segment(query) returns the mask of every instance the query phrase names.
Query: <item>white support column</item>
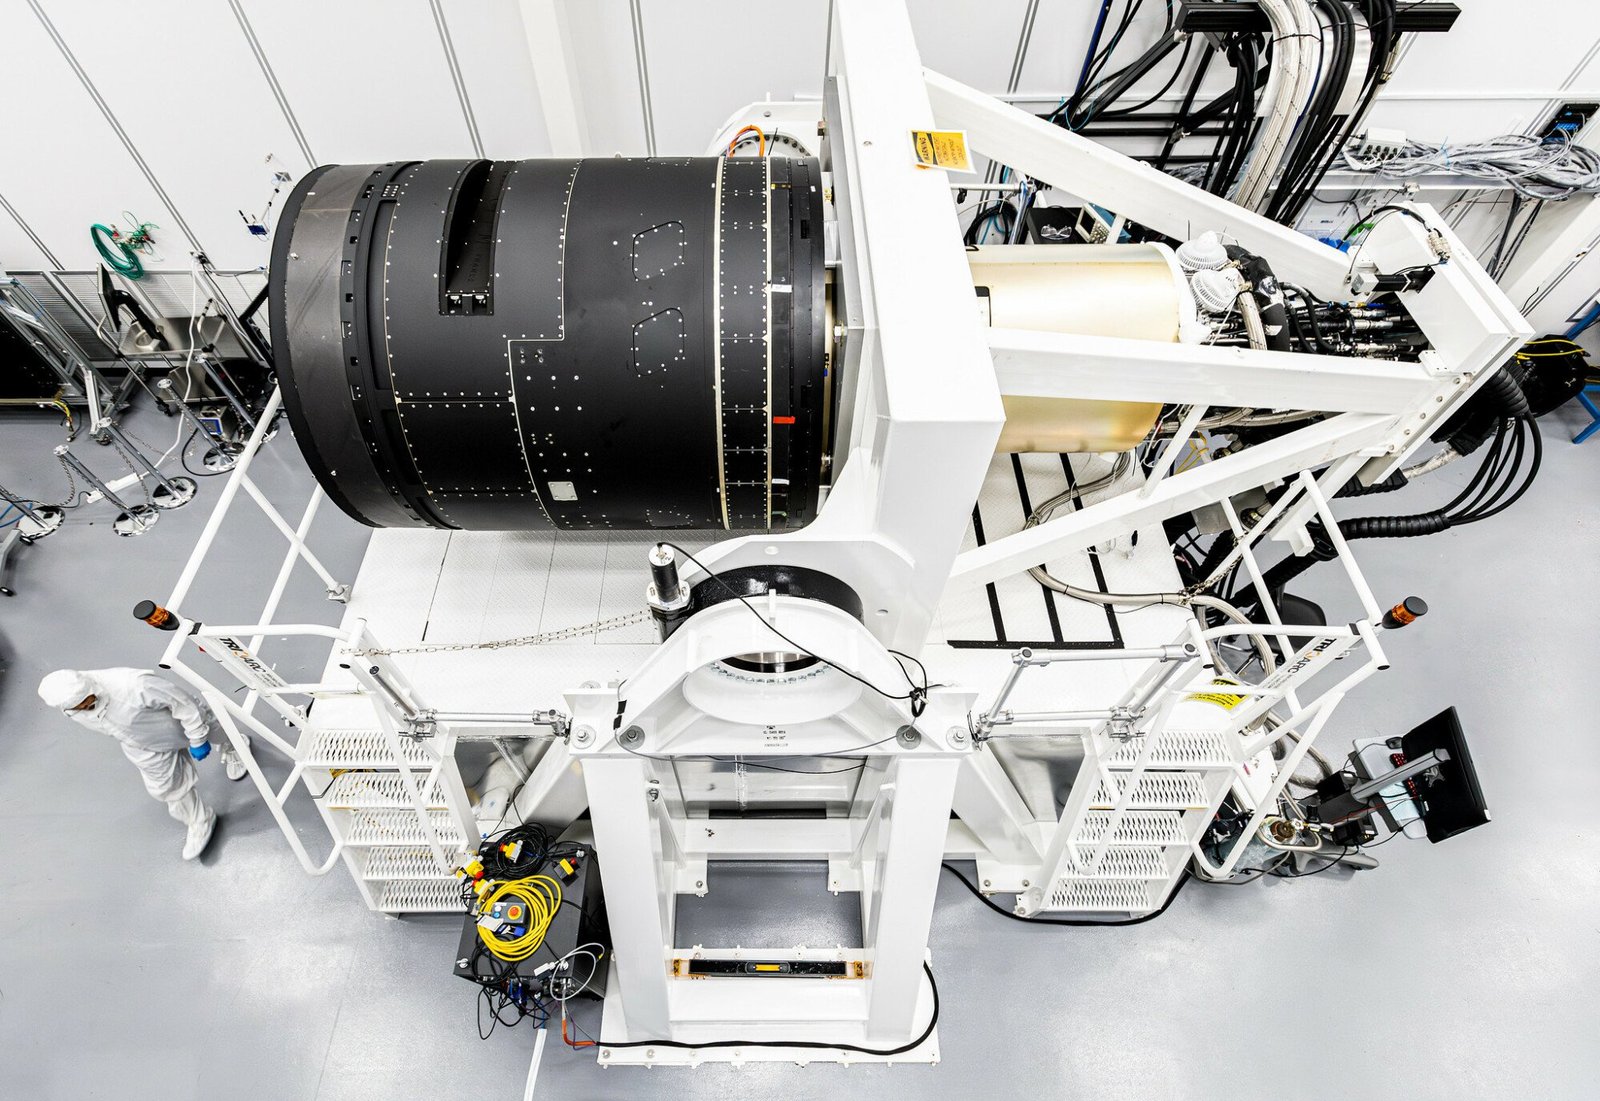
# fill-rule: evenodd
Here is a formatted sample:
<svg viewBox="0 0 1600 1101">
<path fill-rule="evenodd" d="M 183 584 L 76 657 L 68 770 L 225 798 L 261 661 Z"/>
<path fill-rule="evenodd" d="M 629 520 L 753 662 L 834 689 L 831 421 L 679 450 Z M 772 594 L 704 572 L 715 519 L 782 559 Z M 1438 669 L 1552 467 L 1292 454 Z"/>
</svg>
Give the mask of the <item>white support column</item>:
<svg viewBox="0 0 1600 1101">
<path fill-rule="evenodd" d="M 579 81 L 576 55 L 573 51 L 565 0 L 519 0 L 519 7 L 538 92 L 540 104 L 551 146 L 551 155 L 557 157 L 582 157 L 588 150 L 588 132 Z"/>
<path fill-rule="evenodd" d="M 923 967 L 957 772 L 963 762 L 958 758 L 921 758 L 900 755 L 888 775 L 895 787 L 885 819 L 878 832 L 878 851 L 872 883 L 873 892 L 865 934 L 873 965 L 866 1031 L 870 1042 L 904 1042 L 919 1026 L 916 1011 L 924 981 Z"/>
<path fill-rule="evenodd" d="M 648 789 L 651 769 L 661 767 L 645 759 L 590 756 L 583 761 L 583 777 L 589 799 L 596 850 L 603 854 L 603 876 L 612 943 L 613 969 L 626 1000 L 619 999 L 626 1017 L 621 1031 L 613 1032 L 609 1013 L 603 1023 L 604 1035 L 609 1039 L 671 1038 L 666 953 L 673 939 L 672 910 L 673 904 L 672 875 L 650 807 Z"/>
<path fill-rule="evenodd" d="M 953 808 L 957 816 L 983 845 L 993 859 L 1005 863 L 1027 864 L 1037 862 L 1040 854 L 1027 828 L 1034 820 L 1031 812 L 993 753 L 981 748 L 961 763 L 953 793 Z"/>
<path fill-rule="evenodd" d="M 913 157 L 912 132 L 935 124 L 904 0 L 843 0 L 832 7 L 826 137 L 845 263 L 837 271 L 845 307 L 847 392 L 840 397 L 841 433 L 850 425 L 849 456 L 835 459 L 835 485 L 817 519 L 806 529 L 781 535 L 782 562 L 827 570 L 861 593 L 878 593 L 881 603 L 868 614 L 869 629 L 886 645 L 912 651 L 921 648 L 965 532 L 1005 417 L 977 310 L 951 307 L 973 302 L 972 282 L 945 170 L 919 168 Z M 774 537 L 763 535 L 721 542 L 700 556 L 714 570 L 768 561 Z"/>
</svg>

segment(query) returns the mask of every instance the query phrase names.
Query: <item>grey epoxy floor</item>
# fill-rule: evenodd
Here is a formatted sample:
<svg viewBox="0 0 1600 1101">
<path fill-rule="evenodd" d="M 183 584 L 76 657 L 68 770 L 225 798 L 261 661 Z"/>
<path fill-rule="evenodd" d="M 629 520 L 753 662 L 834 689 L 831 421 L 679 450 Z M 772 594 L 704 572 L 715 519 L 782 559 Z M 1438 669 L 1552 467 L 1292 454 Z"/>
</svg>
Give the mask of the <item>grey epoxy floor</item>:
<svg viewBox="0 0 1600 1101">
<path fill-rule="evenodd" d="M 1029 929 L 986 912 L 947 877 L 933 923 L 933 951 L 944 1004 L 938 1067 L 711 1067 L 695 1071 L 598 1069 L 591 1055 L 547 1048 L 538 1098 L 906 1097 L 1329 1098 L 1593 1098 L 1600 1069 L 1600 852 L 1593 818 L 1600 754 L 1594 692 L 1600 617 L 1600 444 L 1569 446 L 1576 413 L 1548 420 L 1546 472 L 1529 496 L 1497 520 L 1426 540 L 1364 543 L 1357 550 L 1381 599 L 1419 592 L 1434 606 L 1426 620 L 1389 640 L 1394 666 L 1348 702 L 1323 744 L 1406 729 L 1451 702 L 1460 708 L 1496 820 L 1442 846 L 1400 840 L 1379 850 L 1380 870 L 1229 887 L 1190 886 L 1162 919 L 1131 929 Z M 204 768 L 203 791 L 227 816 L 203 863 L 179 861 L 180 830 L 145 793 L 117 749 L 42 708 L 32 689 L 49 668 L 154 663 L 162 640 L 127 614 L 136 599 L 166 594 L 217 493 L 212 481 L 198 502 L 134 541 L 112 536 L 105 506 L 88 508 L 17 560 L 14 598 L 0 600 L 0 1097 L 14 1098 L 451 1098 L 520 1095 L 533 1036 L 525 1028 L 477 1040 L 472 991 L 447 973 L 457 931 L 454 920 L 389 920 L 366 912 L 342 867 L 321 880 L 304 876 L 252 791 Z M 231 530 L 189 606 L 221 619 L 254 615 L 278 552 L 264 523 Z M 837 909 L 810 908 L 813 885 L 759 873 L 713 884 L 724 889 L 682 916 L 710 940 L 748 905 L 809 915 L 792 928 L 797 943 L 836 927 Z M 46 499 L 63 491 L 49 450 L 61 434 L 43 417 L 0 418 L 0 480 Z M 264 453 L 257 474 L 270 491 L 298 507 L 311 484 L 286 436 Z M 317 545 L 337 574 L 354 574 L 365 532 L 330 515 Z M 1444 499 L 1462 475 L 1448 470 L 1405 494 L 1406 510 Z M 150 440 L 169 439 L 165 421 L 137 410 L 130 423 Z M 302 800 L 298 813 L 314 849 L 326 836 Z M 77 445 L 96 466 L 114 464 L 109 451 Z M 313 595 L 294 614 L 333 616 Z M 230 570 L 252 589 L 232 591 Z"/>
</svg>

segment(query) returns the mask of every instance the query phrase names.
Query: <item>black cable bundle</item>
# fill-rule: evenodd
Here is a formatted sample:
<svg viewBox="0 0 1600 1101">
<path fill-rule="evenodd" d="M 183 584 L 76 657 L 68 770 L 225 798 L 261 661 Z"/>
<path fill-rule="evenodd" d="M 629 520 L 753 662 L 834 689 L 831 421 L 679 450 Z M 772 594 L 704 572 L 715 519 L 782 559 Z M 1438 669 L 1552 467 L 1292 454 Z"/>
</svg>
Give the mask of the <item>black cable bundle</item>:
<svg viewBox="0 0 1600 1101">
<path fill-rule="evenodd" d="M 1366 72 L 1357 106 L 1349 115 L 1330 118 L 1320 141 L 1309 158 L 1297 158 L 1297 163 L 1289 163 L 1280 179 L 1277 192 L 1267 210 L 1268 216 L 1284 224 L 1293 224 L 1303 212 L 1343 148 L 1352 138 L 1388 77 L 1386 70 L 1389 58 L 1400 38 L 1396 28 L 1397 0 L 1358 0 L 1358 5 L 1366 19 L 1371 39 Z M 1339 80 L 1336 87 L 1330 87 L 1335 105 L 1344 81 Z M 1353 51 L 1353 20 L 1347 49 Z M 1343 23 L 1336 25 L 1336 39 L 1342 32 Z"/>
<path fill-rule="evenodd" d="M 524 878 L 539 873 L 548 862 L 552 853 L 553 842 L 547 830 L 535 821 L 508 828 L 484 840 L 478 851 L 478 860 L 483 866 L 484 879 L 505 880 Z M 515 848 L 515 855 L 506 854 L 506 848 Z"/>
<path fill-rule="evenodd" d="M 979 244 L 978 237 L 985 225 L 992 219 L 1002 240 L 1009 240 L 1018 217 L 1017 207 L 1008 199 L 998 199 L 980 207 L 964 234 L 964 243 L 970 247 L 975 247 Z"/>
<path fill-rule="evenodd" d="M 559 843 L 552 839 L 548 830 L 537 822 L 526 822 L 491 835 L 483 840 L 475 856 L 483 869 L 479 877 L 468 876 L 463 879 L 461 894 L 463 904 L 471 910 L 477 902 L 475 887 L 478 882 L 506 881 L 524 878 L 539 874 L 556 858 L 578 852 L 582 847 L 574 843 Z"/>
<path fill-rule="evenodd" d="M 1143 4 L 1143 0 L 1128 0 L 1118 24 L 1106 46 L 1098 49 L 1098 37 L 1090 42 L 1091 57 L 1078 86 L 1071 97 L 1044 118 L 1048 121 L 1055 122 L 1071 130 L 1078 130 L 1097 117 L 1124 117 L 1157 101 L 1175 82 L 1189 54 L 1187 41 L 1180 62 L 1165 86 L 1153 96 L 1134 107 L 1113 112 L 1104 110 L 1118 97 L 1113 97 L 1104 104 L 1099 102 L 1099 95 L 1133 67 L 1127 66 L 1105 76 L 1101 75 L 1112 54 L 1125 36 Z M 1175 20 L 1174 5 L 1167 4 L 1162 38 L 1170 38 Z"/>
<path fill-rule="evenodd" d="M 1418 537 L 1489 519 L 1517 502 L 1534 483 L 1542 462 L 1543 445 L 1536 421 L 1530 416 L 1501 420 L 1481 465 L 1464 490 L 1442 508 L 1412 515 L 1359 517 L 1340 520 L 1337 528 L 1344 539 Z M 1304 555 L 1285 557 L 1262 575 L 1268 592 L 1276 598 L 1286 586 L 1316 562 L 1334 558 L 1336 551 L 1321 524 L 1307 524 L 1314 548 Z M 1245 590 L 1234 601 L 1240 604 L 1255 602 L 1253 589 Z M 1524 467 L 1524 457 L 1532 457 Z"/>
<path fill-rule="evenodd" d="M 542 1001 L 542 990 L 536 985 L 528 983 L 517 973 L 515 965 L 496 959 L 481 943 L 474 948 L 470 964 L 471 978 L 480 988 L 478 1007 L 478 1028 L 480 1039 L 487 1040 L 497 1026 L 514 1027 L 530 1016 L 534 1018 L 534 1028 L 543 1027 L 549 1019 L 549 1013 Z M 485 1009 L 488 1009 L 488 1022 L 485 1028 Z M 514 1012 L 515 1016 L 507 1017 L 507 1012 Z"/>
</svg>

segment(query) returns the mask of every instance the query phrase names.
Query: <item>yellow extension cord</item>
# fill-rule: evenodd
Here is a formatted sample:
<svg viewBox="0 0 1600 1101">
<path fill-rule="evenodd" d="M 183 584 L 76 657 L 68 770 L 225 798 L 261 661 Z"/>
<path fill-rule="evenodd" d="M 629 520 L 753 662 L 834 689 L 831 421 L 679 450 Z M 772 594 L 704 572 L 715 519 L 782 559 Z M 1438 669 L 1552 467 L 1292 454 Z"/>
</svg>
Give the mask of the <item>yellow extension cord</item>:
<svg viewBox="0 0 1600 1101">
<path fill-rule="evenodd" d="M 491 913 L 495 904 L 513 897 L 524 902 L 528 908 L 525 934 L 504 940 L 483 924 L 478 924 L 478 934 L 484 945 L 496 958 L 509 962 L 519 962 L 531 956 L 542 944 L 549 926 L 561 904 L 562 896 L 560 883 L 548 876 L 537 875 L 501 883 L 480 901 L 477 912 L 480 916 Z"/>
</svg>

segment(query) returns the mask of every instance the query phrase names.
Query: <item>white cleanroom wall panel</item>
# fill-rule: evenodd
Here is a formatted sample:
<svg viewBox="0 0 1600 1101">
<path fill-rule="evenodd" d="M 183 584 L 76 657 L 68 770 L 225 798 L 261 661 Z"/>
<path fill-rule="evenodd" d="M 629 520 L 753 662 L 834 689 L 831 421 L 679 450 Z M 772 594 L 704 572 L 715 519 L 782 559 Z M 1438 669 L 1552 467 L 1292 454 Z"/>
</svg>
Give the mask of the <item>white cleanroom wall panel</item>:
<svg viewBox="0 0 1600 1101">
<path fill-rule="evenodd" d="M 516 0 L 446 0 L 443 6 L 462 77 L 474 112 L 486 156 L 498 159 L 520 159 L 550 155 L 550 145 L 540 105 L 532 62 Z"/>
<path fill-rule="evenodd" d="M 659 153 L 701 155 L 725 119 L 744 104 L 763 99 L 790 100 L 799 95 L 819 96 L 822 90 L 827 4 L 822 0 L 645 0 L 642 6 Z"/>
<path fill-rule="evenodd" d="M 50 18 L 213 263 L 224 269 L 250 269 L 269 262 L 269 238 L 250 234 L 239 210 L 260 218 L 272 196 L 274 168 L 298 178 L 309 168 L 231 9 L 224 2 L 198 4 L 190 0 L 142 0 L 137 4 L 43 0 Z M 186 268 L 190 260 L 176 224 L 163 224 L 167 268 Z M 140 64 L 129 44 L 143 41 L 175 47 L 165 64 Z"/>
<path fill-rule="evenodd" d="M 646 149 L 640 91 L 636 69 L 633 32 L 628 0 L 567 0 L 568 27 L 572 36 L 592 155 L 642 156 Z M 701 72 L 696 79 L 709 84 L 718 82 L 713 70 Z M 707 131 L 733 110 L 702 121 Z M 705 26 L 692 11 L 684 17 L 694 26 Z M 701 150 L 666 150 L 661 152 L 697 152 Z M 739 91 L 729 88 L 730 94 L 737 97 Z M 740 102 L 747 102 L 751 97 L 747 95 Z"/>
<path fill-rule="evenodd" d="M 187 266 L 186 244 L 170 216 L 30 8 L 20 1 L 0 4 L 0 98 L 11 108 L 6 112 L 5 155 L 0 158 L 0 191 L 65 266 L 86 269 L 99 262 L 88 229 L 93 222 L 124 222 L 124 209 L 166 230 L 156 235 L 162 253 Z"/>
<path fill-rule="evenodd" d="M 1381 93 L 1368 120 L 1368 125 L 1386 129 L 1396 129 L 1417 140 L 1463 144 L 1509 133 L 1520 133 L 1539 122 L 1545 113 L 1545 102 L 1522 99 L 1494 100 L 1489 98 L 1468 100 L 1407 99 L 1403 94 L 1385 98 Z M 1449 44 L 1436 36 L 1433 40 L 1443 51 Z M 1486 88 L 1482 95 L 1492 95 Z"/>
<path fill-rule="evenodd" d="M 4 206 L 0 206 L 0 271 L 48 270 L 53 266 L 44 252 L 40 250 L 21 225 L 6 210 Z"/>
<path fill-rule="evenodd" d="M 472 158 L 475 152 L 428 0 L 244 0 L 244 7 L 315 155 L 323 163 L 385 162 L 397 159 Z"/>
<path fill-rule="evenodd" d="M 1600 298 L 1600 250 L 1591 250 L 1582 257 L 1574 267 L 1539 304 L 1525 309 L 1528 318 L 1538 333 L 1563 333 L 1592 305 Z M 1593 349 L 1600 334 L 1591 329 L 1585 343 Z M 1520 308 L 1523 302 L 1515 302 Z M 1556 268 L 1560 272 L 1563 265 Z"/>
<path fill-rule="evenodd" d="M 910 0 L 908 6 L 917 47 L 924 66 L 977 88 L 999 92 L 1005 89 L 1027 6 L 1026 0 Z M 1060 48 L 1057 44 L 1035 39 L 1033 44 L 1043 47 L 1041 53 Z M 1025 68 L 1024 81 L 1029 77 Z"/>
<path fill-rule="evenodd" d="M 1487 94 L 1506 89 L 1559 88 L 1583 61 L 1600 31 L 1593 4 L 1587 0 L 1478 0 L 1460 3 L 1461 15 L 1448 33 L 1415 35 L 1389 87 L 1397 92 L 1475 90 Z"/>
</svg>

